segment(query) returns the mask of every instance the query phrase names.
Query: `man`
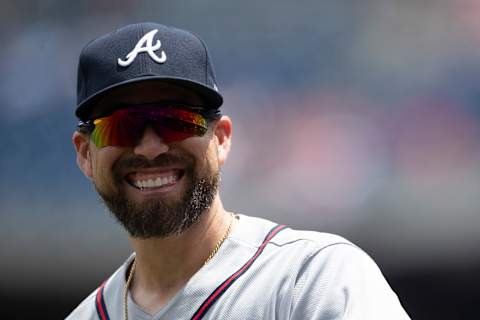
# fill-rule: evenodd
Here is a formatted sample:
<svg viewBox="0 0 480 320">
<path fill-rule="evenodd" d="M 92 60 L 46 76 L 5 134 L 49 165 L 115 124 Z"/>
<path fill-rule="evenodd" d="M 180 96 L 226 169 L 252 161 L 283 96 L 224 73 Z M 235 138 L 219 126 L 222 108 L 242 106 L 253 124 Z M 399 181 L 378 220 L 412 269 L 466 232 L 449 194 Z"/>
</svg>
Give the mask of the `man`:
<svg viewBox="0 0 480 320">
<path fill-rule="evenodd" d="M 370 257 L 350 242 L 338 236 L 316 232 L 296 231 L 269 221 L 225 211 L 218 193 L 220 168 L 226 161 L 231 146 L 232 121 L 219 113 L 223 100 L 218 90 L 207 49 L 199 38 L 189 32 L 153 23 L 142 23 L 128 26 L 90 42 L 81 53 L 78 71 L 78 106 L 75 112 L 81 122 L 73 137 L 79 167 L 91 181 L 109 209 L 128 232 L 134 251 L 122 266 L 72 312 L 68 319 L 380 319 L 408 319 L 397 298 Z"/>
</svg>

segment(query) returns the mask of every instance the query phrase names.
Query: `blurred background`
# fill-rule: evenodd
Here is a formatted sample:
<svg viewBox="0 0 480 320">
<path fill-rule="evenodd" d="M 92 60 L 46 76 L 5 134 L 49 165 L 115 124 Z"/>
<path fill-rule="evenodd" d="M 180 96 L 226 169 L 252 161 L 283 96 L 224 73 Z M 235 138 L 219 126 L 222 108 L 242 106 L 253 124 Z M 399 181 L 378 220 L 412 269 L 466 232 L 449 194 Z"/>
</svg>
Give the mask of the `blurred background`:
<svg viewBox="0 0 480 320">
<path fill-rule="evenodd" d="M 88 41 L 131 22 L 154 21 L 192 30 L 207 42 L 215 67 L 219 86 L 225 97 L 223 112 L 233 118 L 235 127 L 232 154 L 223 170 L 222 195 L 226 207 L 236 212 L 268 218 L 290 226 L 340 234 L 361 246 L 376 260 L 412 319 L 474 319 L 479 300 L 480 270 L 479 232 L 480 222 L 480 2 L 476 0 L 355 0 L 172 1 L 94 0 L 85 1 L 1 1 L 0 6 L 0 102 L 0 171 L 0 302 L 4 319 L 62 319 L 89 293 L 97 287 L 131 252 L 125 233 L 108 214 L 90 184 L 77 169 L 70 136 L 75 128 L 76 69 L 79 52 Z"/>
</svg>

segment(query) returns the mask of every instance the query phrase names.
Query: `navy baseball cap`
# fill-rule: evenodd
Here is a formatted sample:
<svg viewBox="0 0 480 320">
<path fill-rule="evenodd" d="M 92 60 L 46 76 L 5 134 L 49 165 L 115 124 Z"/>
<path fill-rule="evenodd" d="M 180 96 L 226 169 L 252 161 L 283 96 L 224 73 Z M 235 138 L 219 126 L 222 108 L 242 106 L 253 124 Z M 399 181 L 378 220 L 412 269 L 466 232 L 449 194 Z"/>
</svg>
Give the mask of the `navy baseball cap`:
<svg viewBox="0 0 480 320">
<path fill-rule="evenodd" d="M 97 99 L 113 89 L 144 81 L 155 81 L 177 85 L 190 89 L 199 95 L 205 103 L 204 108 L 218 109 L 223 104 L 223 98 L 218 90 L 213 69 L 206 45 L 199 37 L 187 31 L 155 23 L 140 23 L 126 26 L 92 41 L 85 46 L 81 53 L 79 58 L 77 88 L 77 106 L 75 114 L 80 120 L 88 120 L 91 115 Z"/>
</svg>

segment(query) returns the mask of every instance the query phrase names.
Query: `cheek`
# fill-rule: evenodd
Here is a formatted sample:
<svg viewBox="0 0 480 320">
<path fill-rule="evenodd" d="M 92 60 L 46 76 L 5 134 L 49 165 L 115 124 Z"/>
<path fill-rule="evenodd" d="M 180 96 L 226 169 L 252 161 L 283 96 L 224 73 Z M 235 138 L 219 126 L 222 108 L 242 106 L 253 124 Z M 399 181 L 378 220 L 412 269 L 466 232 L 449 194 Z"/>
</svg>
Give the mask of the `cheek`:
<svg viewBox="0 0 480 320">
<path fill-rule="evenodd" d="M 197 172 L 203 172 L 207 169 L 210 171 L 214 171 L 218 170 L 218 150 L 216 142 L 212 137 L 206 139 L 202 138 L 194 138 L 185 140 L 182 146 L 182 151 L 189 154 L 194 157 L 196 163 L 195 167 L 196 167 Z"/>
<path fill-rule="evenodd" d="M 212 140 L 208 147 L 204 152 L 204 160 L 209 168 L 210 170 L 215 172 L 218 171 L 220 166 L 218 154 L 218 149 L 216 143 Z"/>
<path fill-rule="evenodd" d="M 115 151 L 112 147 L 106 147 L 98 150 L 92 157 L 92 166 L 93 178 L 96 184 L 102 184 L 111 179 L 112 177 L 112 168 L 115 162 L 119 157 L 120 153 Z"/>
</svg>

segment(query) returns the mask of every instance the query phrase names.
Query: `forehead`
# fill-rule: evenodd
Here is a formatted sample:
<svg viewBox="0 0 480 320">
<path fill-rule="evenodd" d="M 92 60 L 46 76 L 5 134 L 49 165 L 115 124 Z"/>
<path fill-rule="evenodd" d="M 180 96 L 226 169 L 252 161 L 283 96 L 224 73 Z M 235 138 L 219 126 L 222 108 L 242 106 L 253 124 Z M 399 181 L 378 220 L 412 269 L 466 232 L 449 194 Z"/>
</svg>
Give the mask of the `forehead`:
<svg viewBox="0 0 480 320">
<path fill-rule="evenodd" d="M 149 82 L 142 82 L 132 84 L 111 90 L 111 91 L 99 98 L 94 107 L 92 112 L 93 118 L 106 113 L 117 108 L 127 105 L 143 104 L 156 103 L 165 101 L 197 106 L 202 105 L 202 98 L 192 90 L 187 88 L 172 84 L 152 81 Z"/>
</svg>

